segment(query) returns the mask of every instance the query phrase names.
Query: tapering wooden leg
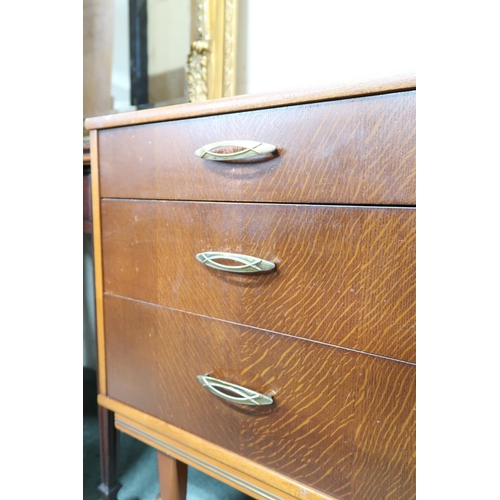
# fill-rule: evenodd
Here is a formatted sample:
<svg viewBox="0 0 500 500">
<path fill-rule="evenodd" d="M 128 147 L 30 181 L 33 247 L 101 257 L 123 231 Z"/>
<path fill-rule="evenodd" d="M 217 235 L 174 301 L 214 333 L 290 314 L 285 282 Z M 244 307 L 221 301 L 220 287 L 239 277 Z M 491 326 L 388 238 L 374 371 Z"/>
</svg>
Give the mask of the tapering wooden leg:
<svg viewBox="0 0 500 500">
<path fill-rule="evenodd" d="M 159 481 L 160 485 L 160 492 L 156 498 L 156 500 L 186 500 L 187 480 L 187 464 L 179 461 L 160 452 L 157 452 Z"/>
<path fill-rule="evenodd" d="M 114 413 L 104 408 L 99 406 L 98 411 L 100 450 L 101 478 L 102 482 L 97 489 L 101 492 L 102 500 L 116 500 L 118 491 L 122 487 L 118 480 L 118 448 L 119 434 L 114 425 Z"/>
</svg>

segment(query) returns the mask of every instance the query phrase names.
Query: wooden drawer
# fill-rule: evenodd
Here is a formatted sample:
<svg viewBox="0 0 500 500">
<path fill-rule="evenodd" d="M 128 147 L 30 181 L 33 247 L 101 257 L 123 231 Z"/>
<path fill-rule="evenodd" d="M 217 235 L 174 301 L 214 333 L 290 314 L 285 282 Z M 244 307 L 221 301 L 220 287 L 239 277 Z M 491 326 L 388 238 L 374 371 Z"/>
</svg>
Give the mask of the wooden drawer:
<svg viewBox="0 0 500 500">
<path fill-rule="evenodd" d="M 100 188 L 102 197 L 149 199 L 329 203 L 397 205 L 415 205 L 415 91 L 274 108 L 100 130 L 99 137 Z M 260 160 L 229 163 L 203 160 L 194 155 L 195 150 L 207 144 L 230 139 L 255 140 L 274 144 L 279 154 Z"/>
<path fill-rule="evenodd" d="M 414 446 L 415 418 L 415 366 L 317 343 L 257 330 L 127 299 L 105 296 L 106 355 L 108 396 L 310 486 L 345 500 L 395 498 L 399 500 L 414 498 L 415 480 Z M 273 392 L 274 404 L 260 407 L 244 406 L 225 401 L 212 394 L 198 382 L 197 376 L 205 374 L 264 393 Z"/>
<path fill-rule="evenodd" d="M 101 209 L 104 282 L 105 292 L 243 324 L 411 362 L 415 362 L 415 210 L 410 208 L 346 207 L 331 206 L 103 200 Z M 210 269 L 196 260 L 196 254 L 205 251 L 223 251 L 259 257 L 276 263 L 277 269 L 266 274 L 242 275 Z"/>
</svg>

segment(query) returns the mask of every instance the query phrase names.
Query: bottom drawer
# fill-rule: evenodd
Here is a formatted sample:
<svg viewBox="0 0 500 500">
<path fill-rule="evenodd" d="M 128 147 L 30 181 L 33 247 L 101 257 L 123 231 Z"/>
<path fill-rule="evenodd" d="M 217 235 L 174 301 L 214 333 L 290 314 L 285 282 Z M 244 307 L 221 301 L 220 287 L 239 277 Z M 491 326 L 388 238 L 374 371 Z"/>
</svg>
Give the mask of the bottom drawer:
<svg viewBox="0 0 500 500">
<path fill-rule="evenodd" d="M 131 406 L 303 483 L 341 499 L 415 499 L 415 366 L 293 337 L 275 334 L 184 312 L 113 296 L 104 296 L 107 388 L 109 397 Z M 272 393 L 274 402 L 265 406 L 247 406 L 221 399 L 202 386 L 196 377 L 204 374 L 266 394 Z"/>
</svg>

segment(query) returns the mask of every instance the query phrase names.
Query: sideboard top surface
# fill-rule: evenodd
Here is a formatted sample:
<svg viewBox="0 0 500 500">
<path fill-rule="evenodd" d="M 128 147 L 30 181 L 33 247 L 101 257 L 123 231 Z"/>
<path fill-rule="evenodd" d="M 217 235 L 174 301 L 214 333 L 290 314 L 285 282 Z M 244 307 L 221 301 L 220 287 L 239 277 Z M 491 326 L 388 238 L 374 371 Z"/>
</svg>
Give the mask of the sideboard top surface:
<svg viewBox="0 0 500 500">
<path fill-rule="evenodd" d="M 416 89 L 416 78 L 415 73 L 398 73 L 374 76 L 332 84 L 325 84 L 314 86 L 301 87 L 290 90 L 261 94 L 249 94 L 197 102 L 106 115 L 98 117 L 86 118 L 85 125 L 88 130 L 101 129 L 167 121 L 250 110 L 309 103 L 392 92 L 412 90 Z"/>
</svg>

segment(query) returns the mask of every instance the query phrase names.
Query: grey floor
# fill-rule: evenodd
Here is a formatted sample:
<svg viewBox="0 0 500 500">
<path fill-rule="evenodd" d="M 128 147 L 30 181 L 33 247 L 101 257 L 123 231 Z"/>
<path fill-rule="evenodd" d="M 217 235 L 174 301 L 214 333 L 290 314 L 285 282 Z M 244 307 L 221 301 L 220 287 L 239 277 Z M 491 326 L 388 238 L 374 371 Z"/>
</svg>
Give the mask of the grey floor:
<svg viewBox="0 0 500 500">
<path fill-rule="evenodd" d="M 121 432 L 120 437 L 119 470 L 119 480 L 122 486 L 118 494 L 118 500 L 154 500 L 159 492 L 159 486 L 157 474 L 156 450 Z M 95 372 L 89 369 L 84 368 L 83 413 L 83 500 L 102 500 L 97 488 L 100 483 L 100 472 L 96 388 Z M 188 473 L 187 500 L 251 500 L 250 497 L 190 467 Z"/>
</svg>

